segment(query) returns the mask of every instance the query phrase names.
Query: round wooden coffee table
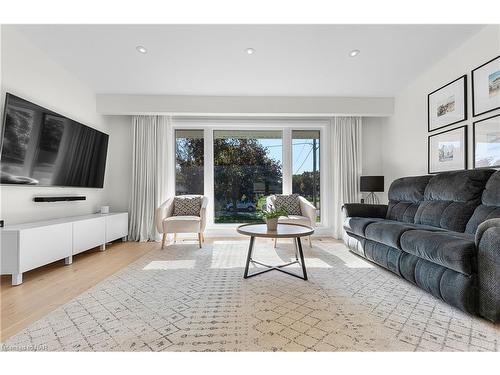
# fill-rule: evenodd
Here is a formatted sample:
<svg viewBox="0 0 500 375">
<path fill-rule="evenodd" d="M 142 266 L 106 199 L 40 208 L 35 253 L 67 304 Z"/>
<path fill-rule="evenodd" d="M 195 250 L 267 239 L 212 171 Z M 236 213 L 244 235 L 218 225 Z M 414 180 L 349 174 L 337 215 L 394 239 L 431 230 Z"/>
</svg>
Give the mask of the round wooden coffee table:
<svg viewBox="0 0 500 375">
<path fill-rule="evenodd" d="M 269 231 L 266 224 L 245 224 L 237 227 L 237 232 L 243 235 L 250 236 L 250 240 L 244 274 L 244 279 L 251 277 L 270 271 L 275 270 L 291 275 L 304 280 L 308 280 L 301 242 L 301 237 L 313 235 L 314 231 L 311 227 L 295 224 L 278 224 L 277 231 Z M 252 255 L 255 239 L 256 237 L 269 238 L 291 238 L 294 240 L 295 252 L 295 261 L 275 266 L 262 263 L 252 259 Z M 283 268 L 293 264 L 300 264 L 301 266 L 303 275 L 301 276 L 283 269 Z M 250 262 L 266 267 L 266 269 L 252 274 L 248 274 Z"/>
</svg>

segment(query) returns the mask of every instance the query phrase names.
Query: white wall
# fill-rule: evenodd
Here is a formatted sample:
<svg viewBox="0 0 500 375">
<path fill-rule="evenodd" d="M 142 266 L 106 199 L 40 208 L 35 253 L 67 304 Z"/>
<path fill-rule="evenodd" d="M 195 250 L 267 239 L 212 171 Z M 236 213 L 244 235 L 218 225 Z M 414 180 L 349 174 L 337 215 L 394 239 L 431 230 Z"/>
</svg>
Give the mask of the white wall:
<svg viewBox="0 0 500 375">
<path fill-rule="evenodd" d="M 383 117 L 364 117 L 362 124 L 362 175 L 375 175 L 379 176 L 383 174 L 382 145 L 382 137 L 383 125 L 388 119 Z M 384 194 L 380 193 L 375 193 L 380 199 L 384 199 Z M 362 193 L 363 198 L 367 196 L 367 193 Z"/>
<path fill-rule="evenodd" d="M 380 117 L 367 117 L 363 119 L 362 132 L 362 144 L 363 150 L 362 161 L 363 175 L 382 175 L 383 171 L 382 158 L 382 134 L 384 122 L 387 121 L 386 118 Z"/>
<path fill-rule="evenodd" d="M 2 26 L 1 35 L 1 108 L 4 108 L 5 93 L 9 92 L 48 108 L 89 126 L 96 128 L 107 133 L 108 129 L 105 118 L 96 112 L 95 94 L 74 76 L 52 60 L 40 50 L 33 46 L 20 34 L 8 26 Z M 99 210 L 104 194 L 104 189 L 74 188 L 54 188 L 19 186 L 1 186 L 0 217 L 5 220 L 6 225 L 29 221 L 90 213 Z M 86 195 L 87 201 L 77 202 L 36 203 L 32 200 L 35 195 L 70 195 L 72 194 Z M 110 169 L 108 160 L 107 174 Z"/>
<path fill-rule="evenodd" d="M 390 183 L 397 177 L 427 174 L 427 139 L 428 135 L 427 126 L 427 94 L 465 74 L 468 74 L 468 120 L 437 131 L 433 133 L 464 125 L 469 125 L 469 168 L 472 168 L 472 122 L 485 117 L 500 113 L 499 111 L 472 118 L 471 81 L 471 70 L 500 54 L 500 25 L 491 25 L 484 28 L 426 71 L 395 97 L 395 114 L 387 119 L 383 119 L 382 154 L 383 171 L 386 182 L 386 192 Z"/>
</svg>

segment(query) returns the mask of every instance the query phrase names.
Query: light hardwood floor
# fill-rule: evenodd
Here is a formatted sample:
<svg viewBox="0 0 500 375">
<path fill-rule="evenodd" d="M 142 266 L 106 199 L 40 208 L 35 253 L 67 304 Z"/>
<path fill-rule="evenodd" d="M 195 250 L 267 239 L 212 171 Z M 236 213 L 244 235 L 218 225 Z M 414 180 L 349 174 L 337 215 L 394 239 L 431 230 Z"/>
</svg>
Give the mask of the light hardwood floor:
<svg viewBox="0 0 500 375">
<path fill-rule="evenodd" d="M 106 251 L 100 252 L 97 248 L 74 256 L 72 265 L 64 266 L 64 260 L 27 272 L 23 274 L 23 284 L 12 287 L 10 276 L 1 276 L 0 312 L 1 316 L 0 337 L 1 343 L 5 340 L 83 292 L 136 260 L 148 252 L 162 245 L 159 243 L 117 242 L 108 246 Z"/>
</svg>

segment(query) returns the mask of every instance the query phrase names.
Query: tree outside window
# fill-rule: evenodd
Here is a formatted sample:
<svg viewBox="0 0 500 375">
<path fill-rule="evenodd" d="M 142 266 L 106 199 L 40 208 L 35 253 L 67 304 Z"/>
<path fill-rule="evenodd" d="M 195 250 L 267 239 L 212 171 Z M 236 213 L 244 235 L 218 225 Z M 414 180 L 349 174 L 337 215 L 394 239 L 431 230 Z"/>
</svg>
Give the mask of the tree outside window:
<svg viewBox="0 0 500 375">
<path fill-rule="evenodd" d="M 204 195 L 204 141 L 203 130 L 175 130 L 176 147 L 175 152 L 176 156 L 175 173 L 175 195 L 195 194 Z"/>
<path fill-rule="evenodd" d="M 280 131 L 230 131 L 214 131 L 214 213 L 215 223 L 241 223 L 259 221 L 256 211 L 262 208 L 268 195 L 282 193 L 282 137 Z"/>
</svg>

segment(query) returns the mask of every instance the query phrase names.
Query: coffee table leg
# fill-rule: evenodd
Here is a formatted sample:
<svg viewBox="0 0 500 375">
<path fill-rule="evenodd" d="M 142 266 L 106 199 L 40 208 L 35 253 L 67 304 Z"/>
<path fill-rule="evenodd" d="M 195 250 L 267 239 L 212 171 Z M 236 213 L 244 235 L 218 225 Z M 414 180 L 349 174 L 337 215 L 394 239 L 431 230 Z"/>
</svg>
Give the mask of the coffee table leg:
<svg viewBox="0 0 500 375">
<path fill-rule="evenodd" d="M 298 260 L 298 251 L 297 238 L 294 238 L 293 240 L 295 253 L 295 258 L 297 262 Z"/>
<path fill-rule="evenodd" d="M 251 259 L 255 238 L 254 236 L 250 237 L 250 241 L 248 251 L 246 264 L 245 268 L 244 277 L 245 279 L 248 278 L 248 274 L 249 266 Z"/>
<path fill-rule="evenodd" d="M 303 272 L 304 280 L 308 280 L 305 264 L 304 259 L 303 252 L 302 248 L 301 241 L 300 237 L 297 237 L 297 241 L 298 249 L 301 261 L 302 270 Z"/>
</svg>

